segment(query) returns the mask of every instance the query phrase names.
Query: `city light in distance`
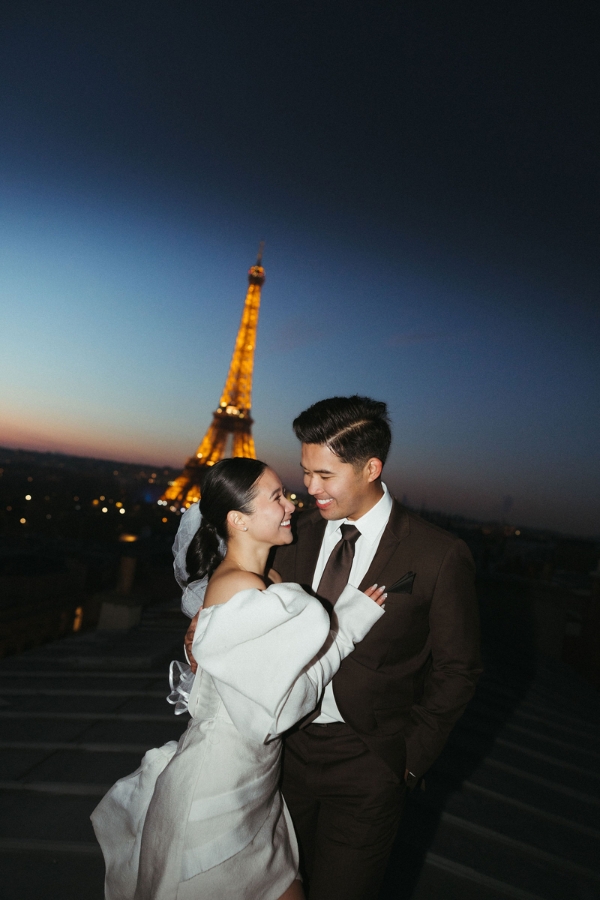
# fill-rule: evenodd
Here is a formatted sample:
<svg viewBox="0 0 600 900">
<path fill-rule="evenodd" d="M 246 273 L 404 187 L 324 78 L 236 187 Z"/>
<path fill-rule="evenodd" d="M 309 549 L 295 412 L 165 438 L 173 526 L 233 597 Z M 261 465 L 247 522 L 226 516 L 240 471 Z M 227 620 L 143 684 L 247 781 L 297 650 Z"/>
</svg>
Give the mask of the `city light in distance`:
<svg viewBox="0 0 600 900">
<path fill-rule="evenodd" d="M 125 514 L 126 510 L 123 508 L 122 508 L 119 510 L 120 514 Z"/>
<path fill-rule="evenodd" d="M 20 521 L 21 524 L 25 524 L 26 523 L 26 519 L 25 518 L 21 518 Z"/>
<path fill-rule="evenodd" d="M 28 494 L 28 495 L 25 496 L 25 498 L 28 502 L 29 501 L 32 499 L 32 496 Z"/>
<path fill-rule="evenodd" d="M 103 513 L 107 513 L 108 511 L 109 510 L 105 507 L 103 507 L 102 510 Z"/>
</svg>

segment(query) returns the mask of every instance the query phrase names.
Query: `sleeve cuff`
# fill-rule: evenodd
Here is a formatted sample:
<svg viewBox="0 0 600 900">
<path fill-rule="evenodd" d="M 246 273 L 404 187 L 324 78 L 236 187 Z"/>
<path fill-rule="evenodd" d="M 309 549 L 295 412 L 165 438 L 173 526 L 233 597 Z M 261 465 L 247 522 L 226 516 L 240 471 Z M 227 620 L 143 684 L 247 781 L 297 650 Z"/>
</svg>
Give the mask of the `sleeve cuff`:
<svg viewBox="0 0 600 900">
<path fill-rule="evenodd" d="M 333 627 L 338 629 L 339 633 L 349 638 L 355 643 L 361 641 L 375 624 L 384 614 L 384 610 L 370 598 L 356 588 L 348 584 L 333 607 Z"/>
</svg>

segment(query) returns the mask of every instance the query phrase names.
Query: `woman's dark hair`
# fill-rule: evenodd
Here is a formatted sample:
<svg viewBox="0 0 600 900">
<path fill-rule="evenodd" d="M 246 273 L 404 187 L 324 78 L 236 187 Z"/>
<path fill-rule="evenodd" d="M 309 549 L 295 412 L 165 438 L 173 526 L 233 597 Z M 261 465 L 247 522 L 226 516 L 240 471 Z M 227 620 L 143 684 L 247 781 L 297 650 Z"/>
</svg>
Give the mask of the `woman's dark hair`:
<svg viewBox="0 0 600 900">
<path fill-rule="evenodd" d="M 355 395 L 349 397 L 335 397 L 319 401 L 301 413 L 292 423 L 297 438 L 303 443 L 325 445 L 344 462 L 359 466 L 364 465 L 368 459 L 375 457 L 385 463 L 391 443 L 391 432 L 386 403 L 366 397 Z"/>
<path fill-rule="evenodd" d="M 222 460 L 209 469 L 202 484 L 202 494 L 200 502 L 201 524 L 188 548 L 186 556 L 186 567 L 188 574 L 188 584 L 207 575 L 210 577 L 223 558 L 219 548 L 219 537 L 224 541 L 228 540 L 227 523 L 227 515 L 232 509 L 249 515 L 253 510 L 253 501 L 257 491 L 256 482 L 267 466 L 259 460 L 237 457 Z"/>
</svg>

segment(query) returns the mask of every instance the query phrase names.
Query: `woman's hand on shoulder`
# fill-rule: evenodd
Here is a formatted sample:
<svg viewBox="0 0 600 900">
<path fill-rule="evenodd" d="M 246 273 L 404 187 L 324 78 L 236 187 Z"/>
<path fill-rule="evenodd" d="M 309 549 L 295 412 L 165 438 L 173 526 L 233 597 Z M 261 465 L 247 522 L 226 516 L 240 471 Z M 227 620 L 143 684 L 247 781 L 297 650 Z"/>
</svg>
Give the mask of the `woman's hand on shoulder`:
<svg viewBox="0 0 600 900">
<path fill-rule="evenodd" d="M 253 572 L 231 570 L 217 577 L 213 577 L 210 581 L 205 595 L 204 608 L 225 603 L 241 591 L 251 589 L 265 590 L 264 580 Z"/>
<path fill-rule="evenodd" d="M 374 600 L 379 606 L 383 606 L 387 597 L 387 593 L 385 593 L 385 585 L 381 586 L 375 584 L 363 592 L 370 598 Z"/>
</svg>

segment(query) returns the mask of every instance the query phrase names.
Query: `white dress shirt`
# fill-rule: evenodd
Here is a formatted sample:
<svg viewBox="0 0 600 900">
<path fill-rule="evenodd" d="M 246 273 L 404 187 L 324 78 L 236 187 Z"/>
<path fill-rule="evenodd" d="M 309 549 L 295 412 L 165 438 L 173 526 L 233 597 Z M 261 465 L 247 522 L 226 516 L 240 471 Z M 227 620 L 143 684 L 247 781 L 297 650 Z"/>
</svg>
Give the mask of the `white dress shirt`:
<svg viewBox="0 0 600 900">
<path fill-rule="evenodd" d="M 355 544 L 355 553 L 348 583 L 357 588 L 367 572 L 374 557 L 384 530 L 391 514 L 393 502 L 386 485 L 382 483 L 383 495 L 377 503 L 365 514 L 360 518 L 352 521 L 346 519 L 328 520 L 314 574 L 312 587 L 316 592 L 324 570 L 333 549 L 341 539 L 340 525 L 347 523 L 356 526 L 361 533 Z M 325 689 L 321 706 L 321 714 L 313 721 L 317 724 L 325 724 L 344 721 L 336 703 L 331 681 Z"/>
</svg>

